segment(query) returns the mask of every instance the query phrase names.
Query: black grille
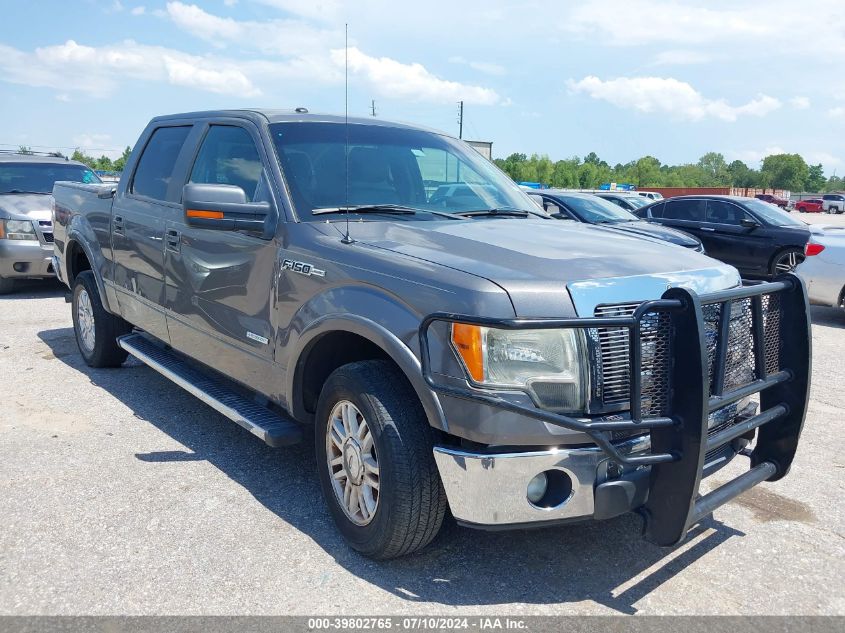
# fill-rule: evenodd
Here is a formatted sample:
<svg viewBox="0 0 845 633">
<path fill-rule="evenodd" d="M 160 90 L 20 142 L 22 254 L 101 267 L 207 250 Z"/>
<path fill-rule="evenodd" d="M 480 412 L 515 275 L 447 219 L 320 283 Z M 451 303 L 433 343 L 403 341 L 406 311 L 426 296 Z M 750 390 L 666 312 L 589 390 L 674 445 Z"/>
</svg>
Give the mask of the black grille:
<svg viewBox="0 0 845 633">
<path fill-rule="evenodd" d="M 46 243 L 53 243 L 54 241 L 54 237 L 53 233 L 42 233 L 42 234 Z"/>
<path fill-rule="evenodd" d="M 642 416 L 669 415 L 671 344 L 671 317 L 665 313 L 648 313 L 641 320 L 642 344 Z M 593 376 L 592 398 L 601 406 L 609 410 L 621 410 L 629 407 L 630 372 L 629 361 L 629 336 L 626 328 L 600 328 L 587 331 L 589 338 L 595 347 L 599 368 Z M 723 390 L 733 390 L 756 379 L 752 299 L 739 299 L 730 303 L 731 309 Z M 766 373 L 776 373 L 780 368 L 780 311 L 779 298 L 775 295 L 762 295 Z M 711 395 L 714 390 L 714 362 L 719 339 L 719 324 L 722 304 L 709 304 L 702 308 L 709 373 Z M 596 317 L 630 316 L 639 304 L 629 303 L 596 307 Z M 722 428 L 733 423 L 736 411 L 711 416 L 711 423 Z"/>
</svg>

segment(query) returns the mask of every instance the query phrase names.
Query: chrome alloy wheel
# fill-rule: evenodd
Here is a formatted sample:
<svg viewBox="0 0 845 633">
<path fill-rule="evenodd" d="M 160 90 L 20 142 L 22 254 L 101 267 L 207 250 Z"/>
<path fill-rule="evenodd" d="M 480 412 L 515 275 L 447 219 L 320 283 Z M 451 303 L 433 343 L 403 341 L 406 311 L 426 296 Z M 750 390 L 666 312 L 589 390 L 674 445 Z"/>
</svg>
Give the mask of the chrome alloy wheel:
<svg viewBox="0 0 845 633">
<path fill-rule="evenodd" d="M 88 292 L 83 288 L 79 293 L 77 300 L 77 319 L 79 339 L 86 352 L 89 353 L 93 352 L 95 345 L 95 325 L 92 305 Z"/>
<path fill-rule="evenodd" d="M 344 400 L 337 403 L 332 410 L 327 423 L 326 444 L 327 464 L 334 492 L 348 518 L 357 525 L 362 526 L 369 524 L 374 517 L 378 507 L 379 497 L 379 466 L 372 434 L 363 415 L 353 403 Z"/>
<path fill-rule="evenodd" d="M 785 273 L 793 271 L 804 259 L 804 256 L 800 253 L 796 251 L 789 251 L 791 252 L 785 253 L 778 258 L 775 264 L 775 271 L 778 273 Z"/>
</svg>

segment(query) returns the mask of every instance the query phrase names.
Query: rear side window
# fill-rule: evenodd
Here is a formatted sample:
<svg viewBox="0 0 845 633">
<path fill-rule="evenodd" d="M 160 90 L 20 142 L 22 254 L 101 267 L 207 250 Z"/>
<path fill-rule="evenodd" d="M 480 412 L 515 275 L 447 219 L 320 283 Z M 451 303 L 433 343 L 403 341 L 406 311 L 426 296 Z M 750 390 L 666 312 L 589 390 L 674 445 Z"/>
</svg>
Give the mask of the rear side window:
<svg viewBox="0 0 845 633">
<path fill-rule="evenodd" d="M 738 206 L 727 201 L 721 200 L 709 200 L 707 204 L 707 221 L 712 223 L 736 225 L 740 225 L 742 220 L 750 217 L 745 211 Z"/>
<path fill-rule="evenodd" d="M 263 167 L 259 154 L 250 134 L 243 128 L 235 126 L 217 125 L 210 127 L 197 156 L 189 182 L 211 184 L 225 184 L 238 186 L 245 192 L 248 202 L 267 201 L 267 192 L 262 177 Z"/>
<path fill-rule="evenodd" d="M 703 221 L 705 217 L 706 200 L 672 200 L 666 203 L 663 219 L 672 219 L 694 221 Z"/>
<path fill-rule="evenodd" d="M 132 185 L 132 193 L 162 201 L 169 200 L 167 194 L 176 161 L 191 128 L 190 126 L 175 126 L 156 129 L 144 149 L 135 172 Z M 178 195 L 175 199 L 169 201 L 178 201 Z"/>
</svg>

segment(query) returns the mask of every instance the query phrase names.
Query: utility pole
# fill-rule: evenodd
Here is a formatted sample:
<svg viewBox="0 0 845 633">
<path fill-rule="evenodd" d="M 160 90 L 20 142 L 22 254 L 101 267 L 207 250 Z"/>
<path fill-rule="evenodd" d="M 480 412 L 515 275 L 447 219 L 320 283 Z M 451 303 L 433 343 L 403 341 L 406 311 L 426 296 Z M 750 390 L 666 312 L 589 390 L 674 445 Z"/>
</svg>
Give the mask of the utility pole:
<svg viewBox="0 0 845 633">
<path fill-rule="evenodd" d="M 371 102 L 371 114 L 374 118 L 375 117 L 377 116 L 376 111 L 375 101 L 373 99 Z"/>
<path fill-rule="evenodd" d="M 459 105 L 459 115 L 458 119 L 459 127 L 459 139 L 462 139 L 463 120 L 464 116 L 463 114 L 464 110 L 464 102 L 460 100 Z"/>
</svg>

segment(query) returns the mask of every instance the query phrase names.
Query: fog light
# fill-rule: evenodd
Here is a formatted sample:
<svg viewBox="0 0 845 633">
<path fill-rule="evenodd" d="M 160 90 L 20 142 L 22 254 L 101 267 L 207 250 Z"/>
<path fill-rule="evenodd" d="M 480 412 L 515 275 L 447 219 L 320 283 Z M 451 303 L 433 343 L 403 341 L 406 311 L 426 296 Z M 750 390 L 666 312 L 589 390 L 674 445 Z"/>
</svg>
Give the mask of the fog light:
<svg viewBox="0 0 845 633">
<path fill-rule="evenodd" d="M 545 473 L 540 473 L 533 478 L 529 483 L 527 489 L 527 499 L 533 504 L 538 504 L 542 499 L 547 491 L 548 481 Z"/>
</svg>

